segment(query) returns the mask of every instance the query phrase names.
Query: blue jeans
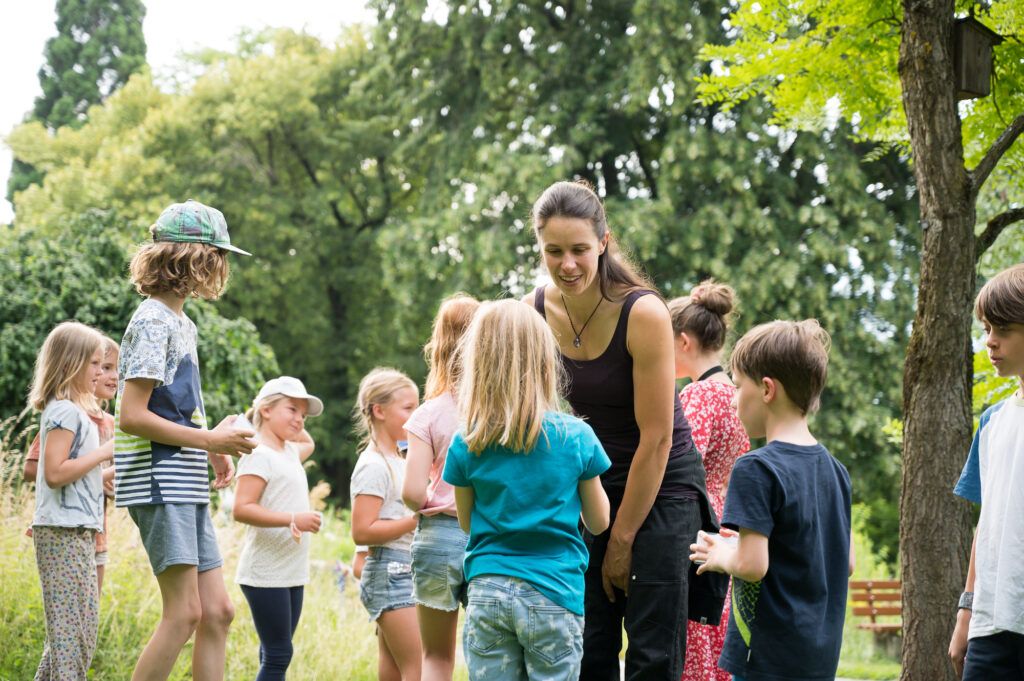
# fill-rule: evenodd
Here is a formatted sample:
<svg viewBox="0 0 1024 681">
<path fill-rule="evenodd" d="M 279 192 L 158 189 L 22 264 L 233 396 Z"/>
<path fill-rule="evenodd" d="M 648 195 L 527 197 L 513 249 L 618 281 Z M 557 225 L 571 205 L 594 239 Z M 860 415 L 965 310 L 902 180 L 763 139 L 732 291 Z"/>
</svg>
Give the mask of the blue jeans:
<svg viewBox="0 0 1024 681">
<path fill-rule="evenodd" d="M 467 612 L 463 635 L 465 655 L 471 678 L 492 681 L 560 681 L 579 678 L 582 655 L 583 618 L 556 604 L 527 582 L 517 578 L 498 575 L 484 575 L 473 579 L 469 583 Z"/>
<path fill-rule="evenodd" d="M 456 518 L 443 514 L 433 516 L 421 516 L 411 548 L 414 598 L 418 604 L 440 611 L 456 611 L 465 601 L 466 584 L 463 569 L 468 534 L 462 531 Z"/>
</svg>

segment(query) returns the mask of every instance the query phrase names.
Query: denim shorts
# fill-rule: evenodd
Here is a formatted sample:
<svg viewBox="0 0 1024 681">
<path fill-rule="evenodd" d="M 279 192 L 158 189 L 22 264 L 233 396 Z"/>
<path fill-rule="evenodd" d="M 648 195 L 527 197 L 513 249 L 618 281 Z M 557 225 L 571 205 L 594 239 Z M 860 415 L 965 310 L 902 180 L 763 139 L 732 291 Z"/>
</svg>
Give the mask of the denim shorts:
<svg viewBox="0 0 1024 681">
<path fill-rule="evenodd" d="M 148 504 L 127 507 L 129 514 L 139 529 L 143 545 L 149 558 L 154 574 L 158 575 L 172 565 L 195 565 L 201 573 L 221 566 L 223 562 L 219 550 L 210 515 L 208 504 Z"/>
<path fill-rule="evenodd" d="M 497 575 L 484 575 L 472 579 L 469 585 L 467 613 L 463 634 L 465 655 L 471 678 L 485 678 L 489 681 L 537 681 L 575 679 L 579 677 L 583 650 L 583 618 L 550 600 L 529 583 L 519 578 Z"/>
<path fill-rule="evenodd" d="M 466 604 L 466 586 L 463 567 L 468 536 L 460 527 L 457 518 L 444 514 L 431 516 L 420 516 L 411 549 L 413 578 L 413 595 L 416 603 L 436 610 L 453 611 Z"/>
<path fill-rule="evenodd" d="M 375 621 L 385 612 L 414 606 L 410 552 L 384 547 L 370 547 L 363 569 L 360 584 L 360 600 L 368 612 L 370 621 Z"/>
</svg>

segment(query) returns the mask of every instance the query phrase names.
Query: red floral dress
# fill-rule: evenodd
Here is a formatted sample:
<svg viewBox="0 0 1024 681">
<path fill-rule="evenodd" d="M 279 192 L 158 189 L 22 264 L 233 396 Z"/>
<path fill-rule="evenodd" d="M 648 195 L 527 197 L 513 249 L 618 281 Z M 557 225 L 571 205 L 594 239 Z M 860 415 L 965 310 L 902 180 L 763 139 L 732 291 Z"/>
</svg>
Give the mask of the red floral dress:
<svg viewBox="0 0 1024 681">
<path fill-rule="evenodd" d="M 706 472 L 706 485 L 711 504 L 719 519 L 722 515 L 727 484 L 735 460 L 750 449 L 750 443 L 736 412 L 731 405 L 736 390 L 734 386 L 716 381 L 705 380 L 692 383 L 683 388 L 679 397 L 697 449 L 701 452 Z M 721 623 L 717 626 L 703 625 L 687 620 L 687 645 L 683 681 L 729 681 L 732 675 L 718 668 L 718 660 L 723 648 L 729 617 L 729 600 L 727 596 Z"/>
</svg>

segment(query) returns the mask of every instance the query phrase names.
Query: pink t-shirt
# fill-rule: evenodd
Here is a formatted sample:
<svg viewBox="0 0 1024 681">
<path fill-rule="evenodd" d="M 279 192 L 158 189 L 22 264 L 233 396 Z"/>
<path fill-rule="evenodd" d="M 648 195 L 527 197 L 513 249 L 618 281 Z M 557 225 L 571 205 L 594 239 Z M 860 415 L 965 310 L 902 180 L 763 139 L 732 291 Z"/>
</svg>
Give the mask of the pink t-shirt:
<svg viewBox="0 0 1024 681">
<path fill-rule="evenodd" d="M 426 401 L 415 410 L 405 425 L 405 430 L 431 446 L 433 453 L 433 461 L 430 469 L 426 500 L 420 512 L 427 516 L 443 513 L 456 516 L 456 508 L 453 487 L 442 479 L 442 473 L 449 445 L 458 427 L 458 415 L 456 403 L 452 395 L 447 393 Z"/>
</svg>

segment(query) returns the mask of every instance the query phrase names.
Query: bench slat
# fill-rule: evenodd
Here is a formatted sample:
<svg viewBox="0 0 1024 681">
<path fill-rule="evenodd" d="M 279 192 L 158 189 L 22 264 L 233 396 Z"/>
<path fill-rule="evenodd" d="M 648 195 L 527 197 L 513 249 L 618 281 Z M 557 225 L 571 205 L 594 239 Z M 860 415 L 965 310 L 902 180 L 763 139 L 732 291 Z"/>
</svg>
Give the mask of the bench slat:
<svg viewBox="0 0 1024 681">
<path fill-rule="evenodd" d="M 852 589 L 880 590 L 893 589 L 901 589 L 901 580 L 851 580 L 848 585 Z"/>
<path fill-rule="evenodd" d="M 866 616 L 897 616 L 901 615 L 901 607 L 897 606 L 882 606 L 878 607 L 867 606 L 863 607 L 857 607 L 853 608 L 853 612 L 855 615 Z"/>
<path fill-rule="evenodd" d="M 851 602 L 901 602 L 901 595 L 897 593 L 855 592 L 850 595 Z"/>
<path fill-rule="evenodd" d="M 857 625 L 859 629 L 868 630 L 875 632 L 897 632 L 902 630 L 902 625 L 899 623 L 861 623 Z"/>
</svg>

